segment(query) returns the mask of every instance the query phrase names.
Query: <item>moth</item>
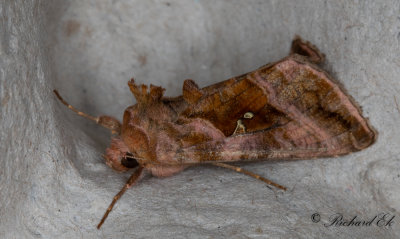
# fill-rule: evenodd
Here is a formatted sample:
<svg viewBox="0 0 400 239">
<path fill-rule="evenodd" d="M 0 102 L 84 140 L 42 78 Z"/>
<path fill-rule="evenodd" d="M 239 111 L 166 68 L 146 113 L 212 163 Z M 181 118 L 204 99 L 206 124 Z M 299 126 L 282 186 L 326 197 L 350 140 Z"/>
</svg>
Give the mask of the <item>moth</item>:
<svg viewBox="0 0 400 239">
<path fill-rule="evenodd" d="M 139 181 L 145 171 L 157 177 L 171 176 L 191 166 L 206 163 L 243 173 L 284 190 L 287 188 L 229 163 L 262 160 L 307 159 L 338 156 L 361 150 L 371 145 L 376 140 L 376 133 L 363 116 L 360 109 L 337 83 L 323 70 L 316 65 L 323 63 L 325 57 L 315 46 L 297 37 L 293 40 L 289 56 L 277 62 L 268 64 L 253 71 L 204 88 L 199 88 L 195 82 L 189 79 L 184 81 L 182 96 L 172 98 L 163 96 L 165 89 L 158 86 L 137 85 L 133 79 L 128 82 L 130 90 L 138 102 L 124 111 L 122 125 L 116 118 L 109 116 L 94 117 L 81 112 L 66 102 L 55 89 L 54 92 L 60 101 L 78 114 L 92 120 L 111 131 L 111 144 L 106 150 L 104 157 L 107 165 L 116 171 L 123 172 L 134 169 L 133 174 L 121 190 L 114 198 L 97 227 L 101 227 L 114 205 L 127 189 Z"/>
</svg>

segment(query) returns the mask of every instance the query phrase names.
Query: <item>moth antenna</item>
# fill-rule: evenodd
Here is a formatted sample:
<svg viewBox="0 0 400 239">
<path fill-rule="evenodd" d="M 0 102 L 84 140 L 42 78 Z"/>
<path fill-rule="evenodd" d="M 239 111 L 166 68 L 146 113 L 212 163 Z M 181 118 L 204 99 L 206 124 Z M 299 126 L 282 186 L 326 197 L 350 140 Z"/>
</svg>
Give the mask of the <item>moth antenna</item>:
<svg viewBox="0 0 400 239">
<path fill-rule="evenodd" d="M 98 117 L 94 117 L 78 110 L 64 100 L 60 95 L 57 90 L 53 90 L 53 91 L 59 100 L 70 109 L 79 115 L 83 117 L 87 118 L 96 122 L 97 124 L 99 120 L 99 118 Z"/>
<path fill-rule="evenodd" d="M 223 163 L 217 162 L 213 163 L 212 164 L 216 166 L 225 168 L 233 170 L 237 172 L 242 173 L 249 176 L 262 181 L 270 185 L 286 191 L 287 189 L 287 188 L 274 182 L 267 179 L 259 175 L 241 168 L 239 167 Z"/>
<path fill-rule="evenodd" d="M 116 119 L 110 116 L 104 116 L 96 117 L 92 116 L 80 111 L 65 101 L 60 95 L 57 90 L 53 90 L 53 91 L 59 100 L 70 109 L 79 115 L 85 118 L 89 119 L 106 128 L 112 131 L 113 134 L 120 134 L 121 127 L 121 123 Z"/>
<path fill-rule="evenodd" d="M 135 183 L 137 182 L 139 178 L 142 174 L 144 168 L 143 167 L 139 167 L 131 176 L 121 190 L 114 196 L 113 200 L 107 209 L 99 224 L 97 225 L 97 229 L 101 229 L 100 228 L 106 219 L 113 208 L 115 204 L 122 196 L 126 191 L 129 188 Z"/>
</svg>

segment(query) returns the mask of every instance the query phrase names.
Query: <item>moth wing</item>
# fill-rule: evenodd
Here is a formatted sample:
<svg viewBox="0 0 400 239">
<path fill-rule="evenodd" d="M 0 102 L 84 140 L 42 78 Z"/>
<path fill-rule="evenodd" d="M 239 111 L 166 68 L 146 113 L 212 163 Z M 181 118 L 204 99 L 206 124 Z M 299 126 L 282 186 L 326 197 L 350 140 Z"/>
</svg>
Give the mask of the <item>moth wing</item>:
<svg viewBox="0 0 400 239">
<path fill-rule="evenodd" d="M 199 90 L 192 82 L 185 82 L 183 98 L 191 105 L 180 114 L 184 119 L 200 119 L 208 122 L 216 130 L 221 132 L 224 137 L 196 143 L 182 149 L 178 156 L 180 162 L 189 164 L 201 162 L 255 160 L 263 159 L 306 158 L 337 156 L 364 149 L 373 143 L 375 139 L 375 132 L 369 125 L 366 119 L 362 117 L 360 109 L 354 104 L 348 95 L 330 78 L 328 74 L 299 56 L 292 55 L 279 62 L 262 67 L 257 70 Z M 243 129 L 237 133 L 238 124 Z M 245 117 L 246 112 L 251 117 Z"/>
</svg>

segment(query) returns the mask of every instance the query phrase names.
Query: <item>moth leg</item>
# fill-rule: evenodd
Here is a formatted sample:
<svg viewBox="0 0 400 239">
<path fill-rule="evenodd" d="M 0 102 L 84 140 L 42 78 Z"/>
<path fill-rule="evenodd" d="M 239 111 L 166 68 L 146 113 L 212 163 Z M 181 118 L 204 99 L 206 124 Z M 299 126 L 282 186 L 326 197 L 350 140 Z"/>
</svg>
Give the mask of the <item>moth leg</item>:
<svg viewBox="0 0 400 239">
<path fill-rule="evenodd" d="M 296 54 L 304 56 L 311 62 L 316 63 L 314 64 L 319 64 L 324 62 L 325 58 L 324 54 L 320 52 L 318 48 L 307 41 L 305 41 L 298 36 L 296 36 L 292 42 L 290 54 Z"/>
<path fill-rule="evenodd" d="M 267 179 L 259 175 L 246 170 L 239 167 L 223 163 L 217 162 L 213 163 L 212 164 L 216 166 L 225 168 L 233 170 L 237 172 L 242 173 L 249 176 L 262 181 L 270 185 L 286 191 L 287 189 L 287 188 L 274 182 Z"/>
<path fill-rule="evenodd" d="M 120 134 L 121 128 L 121 124 L 118 120 L 113 117 L 109 116 L 103 116 L 95 117 L 87 114 L 78 110 L 64 100 L 60 95 L 57 90 L 53 90 L 58 99 L 65 105 L 70 109 L 79 115 L 86 118 L 96 122 L 98 124 L 110 130 L 111 130 L 112 134 Z"/>
<path fill-rule="evenodd" d="M 121 190 L 114 196 L 113 200 L 107 209 L 99 224 L 97 225 L 97 229 L 101 229 L 100 228 L 108 216 L 115 204 L 121 197 L 126 191 L 129 188 L 135 183 L 138 181 L 143 172 L 144 167 L 139 167 L 131 176 Z"/>
</svg>

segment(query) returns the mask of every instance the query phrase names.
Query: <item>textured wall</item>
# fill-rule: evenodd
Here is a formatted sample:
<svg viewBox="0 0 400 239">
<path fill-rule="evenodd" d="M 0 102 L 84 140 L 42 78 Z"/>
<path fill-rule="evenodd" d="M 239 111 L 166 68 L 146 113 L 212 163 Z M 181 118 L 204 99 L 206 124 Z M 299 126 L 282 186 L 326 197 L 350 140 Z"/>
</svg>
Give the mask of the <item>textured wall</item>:
<svg viewBox="0 0 400 239">
<path fill-rule="evenodd" d="M 394 103 L 399 92 L 400 58 L 400 3 L 396 1 L 257 1 L 222 0 L 118 1 L 99 0 L 41 1 L 4 0 L 0 2 L 0 216 L 0 238 L 149 238 L 153 237 L 196 238 L 322 238 L 398 238 L 400 234 L 400 199 L 399 128 L 400 108 Z M 110 138 L 107 131 L 73 114 L 56 100 L 52 92 L 55 87 L 74 106 L 93 115 L 108 114 L 121 118 L 123 109 L 135 102 L 126 84 L 131 77 L 142 83 L 161 85 L 167 89 L 166 94 L 172 96 L 180 94 L 183 79 L 191 78 L 205 86 L 251 70 L 287 55 L 292 38 L 296 33 L 314 43 L 326 54 L 327 61 L 324 67 L 339 80 L 363 109 L 364 114 L 379 133 L 378 141 L 368 149 L 345 157 L 304 161 L 254 163 L 243 167 L 289 187 L 287 192 L 271 190 L 262 183 L 245 176 L 209 166 L 193 168 L 166 179 L 147 177 L 123 196 L 100 231 L 95 228 L 112 198 L 125 182 L 129 174 L 117 174 L 107 167 L 101 157 Z M 391 227 L 323 227 L 331 214 L 340 213 L 347 219 L 354 217 L 367 220 L 383 212 L 396 216 Z M 315 223 L 310 219 L 313 213 L 321 214 L 321 222 Z"/>
</svg>

